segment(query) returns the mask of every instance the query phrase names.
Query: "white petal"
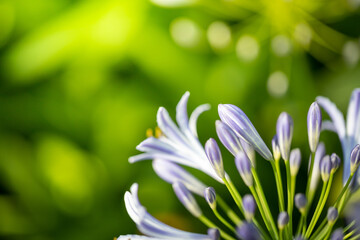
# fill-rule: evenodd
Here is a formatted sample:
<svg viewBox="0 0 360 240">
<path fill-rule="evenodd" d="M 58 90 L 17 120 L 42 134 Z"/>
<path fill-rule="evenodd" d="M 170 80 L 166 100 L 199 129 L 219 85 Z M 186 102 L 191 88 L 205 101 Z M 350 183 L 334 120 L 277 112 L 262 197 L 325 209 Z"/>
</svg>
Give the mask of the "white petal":
<svg viewBox="0 0 360 240">
<path fill-rule="evenodd" d="M 198 106 L 192 113 L 189 120 L 189 128 L 192 134 L 196 137 L 198 137 L 197 132 L 197 120 L 200 115 L 204 112 L 209 110 L 210 109 L 210 105 L 208 104 L 205 104 Z"/>
<path fill-rule="evenodd" d="M 321 130 L 324 131 L 331 131 L 337 133 L 337 130 L 333 122 L 329 120 L 323 120 L 322 125 L 322 126 Z"/>
<path fill-rule="evenodd" d="M 355 141 L 358 141 L 360 136 L 360 89 L 358 88 L 353 91 L 351 97 L 348 108 L 347 115 L 347 119 L 346 125 L 347 129 L 347 135 Z M 352 144 L 351 142 L 351 147 L 352 147 L 357 144 L 354 141 Z"/>
<path fill-rule="evenodd" d="M 186 92 L 182 97 L 178 104 L 177 103 L 176 112 L 176 118 L 177 122 L 180 127 L 181 130 L 184 131 L 188 129 L 188 122 L 187 105 L 190 94 L 189 92 Z"/>
<path fill-rule="evenodd" d="M 327 98 L 323 97 L 317 97 L 316 100 L 321 107 L 327 112 L 331 119 L 335 127 L 341 142 L 343 143 L 341 144 L 345 144 L 345 123 L 343 115 L 336 106 L 336 105 Z"/>
</svg>

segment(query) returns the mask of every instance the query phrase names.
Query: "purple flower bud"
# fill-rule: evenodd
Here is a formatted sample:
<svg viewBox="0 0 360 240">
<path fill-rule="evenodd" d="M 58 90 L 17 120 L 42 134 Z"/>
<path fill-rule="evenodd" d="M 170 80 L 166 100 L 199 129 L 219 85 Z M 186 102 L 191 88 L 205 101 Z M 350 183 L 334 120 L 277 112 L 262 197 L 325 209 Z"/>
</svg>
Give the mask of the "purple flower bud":
<svg viewBox="0 0 360 240">
<path fill-rule="evenodd" d="M 300 235 L 297 236 L 293 239 L 296 240 L 305 240 L 305 237 L 304 237 Z"/>
<path fill-rule="evenodd" d="M 245 184 L 250 187 L 251 186 L 253 185 L 253 180 L 251 170 L 251 165 L 250 161 L 246 155 L 246 154 L 241 152 L 236 156 L 235 161 L 235 163 L 240 175 L 242 178 Z"/>
<path fill-rule="evenodd" d="M 289 156 L 290 152 L 291 144 L 293 133 L 293 121 L 290 115 L 285 112 L 282 112 L 279 117 L 277 121 L 276 129 L 278 141 L 279 146 L 282 158 L 286 161 L 289 160 Z"/>
<path fill-rule="evenodd" d="M 237 233 L 240 238 L 240 239 L 249 240 L 260 240 L 262 239 L 258 230 L 253 224 L 248 222 L 244 222 L 243 224 L 238 227 L 237 228 Z"/>
<path fill-rule="evenodd" d="M 243 197 L 242 201 L 245 214 L 245 216 L 246 220 L 250 222 L 253 218 L 256 210 L 256 204 L 252 195 L 248 194 L 247 194 Z"/>
<path fill-rule="evenodd" d="M 249 119 L 242 110 L 234 105 L 228 104 L 219 104 L 218 109 L 219 115 L 222 121 L 226 123 L 239 137 L 243 138 L 246 142 L 250 143 L 259 154 L 264 158 L 268 160 L 273 160 L 272 155 L 270 151 L 262 139 Z"/>
<path fill-rule="evenodd" d="M 216 209 L 216 195 L 215 191 L 213 187 L 207 187 L 204 192 L 204 196 L 207 202 L 212 209 Z"/>
<path fill-rule="evenodd" d="M 338 212 L 337 208 L 334 207 L 330 207 L 328 210 L 327 214 L 327 218 L 330 224 L 334 223 L 337 220 L 338 216 Z"/>
<path fill-rule="evenodd" d="M 248 157 L 253 167 L 257 166 L 256 165 L 256 158 L 255 151 L 252 145 L 251 145 L 244 140 L 240 138 L 240 140 L 239 138 L 242 147 L 244 151 Z"/>
<path fill-rule="evenodd" d="M 220 233 L 218 229 L 214 228 L 210 228 L 209 230 L 208 228 L 208 236 L 209 236 L 211 240 L 219 240 L 220 238 Z"/>
<path fill-rule="evenodd" d="M 330 157 L 330 158 L 332 165 L 332 173 L 333 173 L 340 167 L 341 161 L 340 157 L 335 153 L 332 153 Z"/>
<path fill-rule="evenodd" d="M 333 240 L 342 240 L 344 239 L 343 230 L 342 228 L 339 228 L 335 230 L 332 234 L 330 239 Z"/>
<path fill-rule="evenodd" d="M 301 153 L 299 148 L 295 148 L 297 149 L 293 149 L 290 154 L 290 158 L 289 162 L 290 166 L 290 170 L 291 176 L 296 176 L 299 170 L 301 163 Z"/>
<path fill-rule="evenodd" d="M 307 118 L 308 136 L 311 152 L 315 152 L 318 144 L 321 130 L 322 120 L 322 116 L 321 111 L 319 105 L 315 102 L 311 104 L 311 105 L 308 112 Z"/>
<path fill-rule="evenodd" d="M 205 147 L 206 154 L 212 166 L 216 173 L 220 178 L 224 178 L 225 174 L 223 164 L 223 162 L 220 150 L 216 142 L 213 138 L 211 138 L 206 142 Z"/>
<path fill-rule="evenodd" d="M 289 222 L 289 216 L 287 212 L 282 212 L 278 215 L 277 224 L 278 222 L 278 227 L 279 229 L 283 229 Z"/>
<path fill-rule="evenodd" d="M 275 135 L 272 140 L 272 147 L 274 159 L 277 161 L 280 159 L 281 155 L 279 146 L 278 141 L 277 135 Z"/>
<path fill-rule="evenodd" d="M 195 199 L 191 193 L 185 186 L 182 182 L 176 182 L 172 185 L 175 193 L 178 198 L 184 206 L 192 215 L 196 217 L 200 217 L 202 214 L 202 212 Z"/>
<path fill-rule="evenodd" d="M 306 209 L 307 203 L 307 199 L 305 195 L 301 193 L 299 193 L 295 195 L 295 205 L 299 210 L 302 214 L 304 214 Z"/>
<path fill-rule="evenodd" d="M 219 138 L 223 145 L 235 156 L 240 152 L 243 151 L 241 143 L 239 139 L 230 127 L 221 121 L 217 119 L 216 124 L 216 131 Z"/>
<path fill-rule="evenodd" d="M 329 178 L 332 168 L 332 164 L 329 155 L 325 155 L 327 156 L 324 156 L 321 162 L 320 169 L 322 179 L 325 183 L 326 182 L 330 179 Z"/>
<path fill-rule="evenodd" d="M 360 164 L 360 144 L 357 144 L 353 149 L 350 156 L 350 165 L 352 175 L 356 171 Z"/>
<path fill-rule="evenodd" d="M 320 142 L 318 146 L 315 154 L 315 158 L 314 163 L 312 175 L 310 185 L 310 192 L 312 195 L 315 191 L 317 187 L 320 176 L 320 168 L 321 160 L 325 155 L 325 146 L 323 142 Z M 311 160 L 310 162 L 309 160 L 309 170 L 310 168 Z"/>
</svg>

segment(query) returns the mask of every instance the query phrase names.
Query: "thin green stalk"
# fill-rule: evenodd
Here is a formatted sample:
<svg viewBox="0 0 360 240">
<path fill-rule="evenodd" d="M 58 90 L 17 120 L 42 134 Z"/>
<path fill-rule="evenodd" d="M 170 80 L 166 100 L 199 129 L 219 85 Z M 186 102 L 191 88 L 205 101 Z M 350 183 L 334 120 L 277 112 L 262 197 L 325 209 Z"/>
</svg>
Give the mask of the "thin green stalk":
<svg viewBox="0 0 360 240">
<path fill-rule="evenodd" d="M 272 237 L 273 239 L 275 236 L 275 235 L 272 230 L 271 225 L 267 219 L 267 217 L 264 211 L 263 206 L 254 187 L 252 186 L 249 187 L 249 188 L 255 200 L 261 215 L 264 222 Z"/>
<path fill-rule="evenodd" d="M 241 196 L 236 189 L 232 183 L 231 180 L 225 177 L 221 180 L 223 180 L 231 195 L 235 202 L 239 208 L 242 214 L 244 215 L 244 210 L 242 204 L 242 200 Z"/>
<path fill-rule="evenodd" d="M 352 237 L 352 235 L 357 231 L 355 230 L 354 230 L 350 232 L 345 235 L 343 239 L 345 240 L 351 237 Z M 345 232 L 345 231 L 344 230 L 344 232 Z"/>
<path fill-rule="evenodd" d="M 236 233 L 236 231 L 234 227 L 220 215 L 216 208 L 215 208 L 213 209 L 212 209 L 214 213 L 215 216 L 227 227 L 235 233 Z"/>
<path fill-rule="evenodd" d="M 279 239 L 282 240 L 283 240 L 283 229 L 279 229 Z"/>
<path fill-rule="evenodd" d="M 304 214 L 301 214 L 300 220 L 298 226 L 298 228 L 296 232 L 296 235 L 299 235 L 301 231 L 304 220 Z"/>
<path fill-rule="evenodd" d="M 358 234 L 353 237 L 347 240 L 355 240 L 360 239 L 360 234 Z"/>
<path fill-rule="evenodd" d="M 274 160 L 276 161 L 270 161 L 271 165 L 273 169 L 274 174 L 276 182 L 277 190 L 279 201 L 279 208 L 280 212 L 285 210 L 284 196 L 282 182 L 281 178 L 281 174 L 279 160 Z"/>
<path fill-rule="evenodd" d="M 315 212 L 311 221 L 309 227 L 306 232 L 305 237 L 308 238 L 309 238 L 310 235 L 317 222 L 317 221 L 320 216 L 327 199 L 330 192 L 331 187 L 333 178 L 334 177 L 334 173 L 332 173 L 331 172 L 330 177 L 326 184 L 323 185 L 323 190 L 325 187 L 325 191 L 322 191 L 321 196 L 320 194 L 320 199 L 319 203 L 316 208 Z"/>
<path fill-rule="evenodd" d="M 226 214 L 232 221 L 235 225 L 239 225 L 242 221 L 241 220 L 237 215 L 227 204 L 219 195 L 217 197 L 216 195 L 216 200 L 219 205 L 224 211 Z"/>
<path fill-rule="evenodd" d="M 201 215 L 198 219 L 206 225 L 207 227 L 212 228 L 217 228 L 219 230 L 221 237 L 227 240 L 237 240 L 222 230 L 217 227 L 219 226 L 217 226 L 205 216 L 203 215 Z"/>
<path fill-rule="evenodd" d="M 260 182 L 256 172 L 255 169 L 252 169 L 252 174 L 254 178 L 255 184 L 255 188 L 258 194 L 260 200 L 263 205 L 266 216 L 267 214 L 268 220 L 275 235 L 275 239 L 278 239 L 279 237 L 277 230 L 276 225 L 272 216 L 268 203 L 266 199 Z"/>
<path fill-rule="evenodd" d="M 312 174 L 314 166 L 315 156 L 315 152 L 312 152 L 311 155 L 311 160 L 310 160 L 311 162 L 308 178 L 306 189 L 306 197 L 308 198 L 309 196 L 310 185 L 312 178 Z M 310 208 L 312 199 L 308 199 L 308 204 L 308 208 Z"/>
<path fill-rule="evenodd" d="M 291 176 L 290 167 L 289 161 L 285 161 L 286 168 L 287 182 L 287 194 L 288 201 L 287 210 L 289 217 L 288 231 L 289 229 L 288 236 L 291 238 L 293 230 L 292 227 L 292 217 L 293 205 L 293 201 L 295 190 L 295 183 L 296 183 L 293 177 Z"/>
</svg>

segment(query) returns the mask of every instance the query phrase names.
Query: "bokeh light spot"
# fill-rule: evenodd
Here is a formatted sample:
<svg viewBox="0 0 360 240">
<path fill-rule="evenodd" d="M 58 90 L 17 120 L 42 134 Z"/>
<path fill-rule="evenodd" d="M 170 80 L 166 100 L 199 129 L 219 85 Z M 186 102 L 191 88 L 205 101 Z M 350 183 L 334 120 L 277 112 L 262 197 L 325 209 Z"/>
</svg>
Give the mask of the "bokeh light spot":
<svg viewBox="0 0 360 240">
<path fill-rule="evenodd" d="M 200 40 L 201 36 L 201 32 L 199 26 L 193 21 L 189 19 L 185 18 L 177 18 L 171 23 L 170 28 L 171 35 L 175 42 L 179 45 L 186 48 L 191 48 L 197 46 Z"/>
<path fill-rule="evenodd" d="M 236 50 L 237 56 L 241 59 L 245 61 L 252 61 L 256 59 L 259 53 L 260 48 L 257 40 L 253 37 L 249 35 L 245 35 L 241 37 L 240 37 L 236 45 Z"/>
<path fill-rule="evenodd" d="M 208 29 L 207 33 L 207 37 L 210 44 L 214 49 L 220 50 L 225 48 L 228 47 L 231 41 L 231 31 L 228 25 L 223 22 L 217 21 L 211 24 Z"/>
<path fill-rule="evenodd" d="M 267 84 L 267 87 L 269 94 L 275 97 L 281 97 L 287 92 L 288 88 L 288 77 L 281 71 L 278 71 L 274 72 L 269 76 Z"/>
</svg>

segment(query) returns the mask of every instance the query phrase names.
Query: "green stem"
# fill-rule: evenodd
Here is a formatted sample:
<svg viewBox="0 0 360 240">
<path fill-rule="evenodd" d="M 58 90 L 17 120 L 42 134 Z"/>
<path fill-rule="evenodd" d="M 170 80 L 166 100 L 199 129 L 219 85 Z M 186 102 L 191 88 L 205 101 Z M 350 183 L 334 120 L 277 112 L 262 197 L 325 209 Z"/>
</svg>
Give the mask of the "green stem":
<svg viewBox="0 0 360 240">
<path fill-rule="evenodd" d="M 272 216 L 268 203 L 266 199 L 258 177 L 256 172 L 254 168 L 251 169 L 254 178 L 255 184 L 255 188 L 258 194 L 260 200 L 263 205 L 265 214 L 266 215 L 271 226 L 271 228 L 275 235 L 275 239 L 278 239 L 279 237 L 277 230 L 276 225 Z"/>
<path fill-rule="evenodd" d="M 280 212 L 285 210 L 284 197 L 282 182 L 281 177 L 280 162 L 279 160 L 275 160 L 270 162 L 273 169 L 274 174 L 276 182 L 277 189 L 279 201 L 279 208 Z"/>
<path fill-rule="evenodd" d="M 212 222 L 206 217 L 204 215 L 200 215 L 202 216 L 199 216 L 199 220 L 208 227 L 211 228 L 215 228 L 219 229 L 219 230 L 221 237 L 222 237 L 227 240 L 236 240 L 236 239 L 229 235 L 227 233 L 220 229 Z"/>
<path fill-rule="evenodd" d="M 223 180 L 231 195 L 241 212 L 244 216 L 244 210 L 242 204 L 242 200 L 241 196 L 238 192 L 229 178 L 224 177 L 222 180 Z"/>
<path fill-rule="evenodd" d="M 235 228 L 220 215 L 216 208 L 215 208 L 213 209 L 212 209 L 215 215 L 222 223 L 236 234 L 236 232 Z"/>
<path fill-rule="evenodd" d="M 243 222 L 241 220 L 237 215 L 227 204 L 219 195 L 217 196 L 216 197 L 217 200 L 216 200 L 219 205 L 224 211 L 226 214 L 232 221 L 235 225 L 238 225 Z"/>
<path fill-rule="evenodd" d="M 272 237 L 273 239 L 275 236 L 275 235 L 272 230 L 271 225 L 267 219 L 267 217 L 264 211 L 262 202 L 261 202 L 255 189 L 253 186 L 250 186 L 249 188 L 255 200 L 261 215 L 264 222 Z"/>
<path fill-rule="evenodd" d="M 329 181 L 328 179 L 327 183 L 324 183 L 322 192 L 320 196 L 320 200 L 316 208 L 315 212 L 311 221 L 309 227 L 306 232 L 305 237 L 305 238 L 309 238 L 310 235 L 317 222 L 317 221 L 320 216 L 327 199 L 330 192 L 330 190 L 332 182 L 334 175 L 332 172 L 330 175 Z"/>
<path fill-rule="evenodd" d="M 288 236 L 290 238 L 291 238 L 293 230 L 292 227 L 292 218 L 293 204 L 293 200 L 294 196 L 293 195 L 295 191 L 295 183 L 296 183 L 293 177 L 291 176 L 290 167 L 289 161 L 285 161 L 286 168 L 287 182 L 287 196 L 288 200 L 287 211 L 289 215 Z"/>
</svg>

